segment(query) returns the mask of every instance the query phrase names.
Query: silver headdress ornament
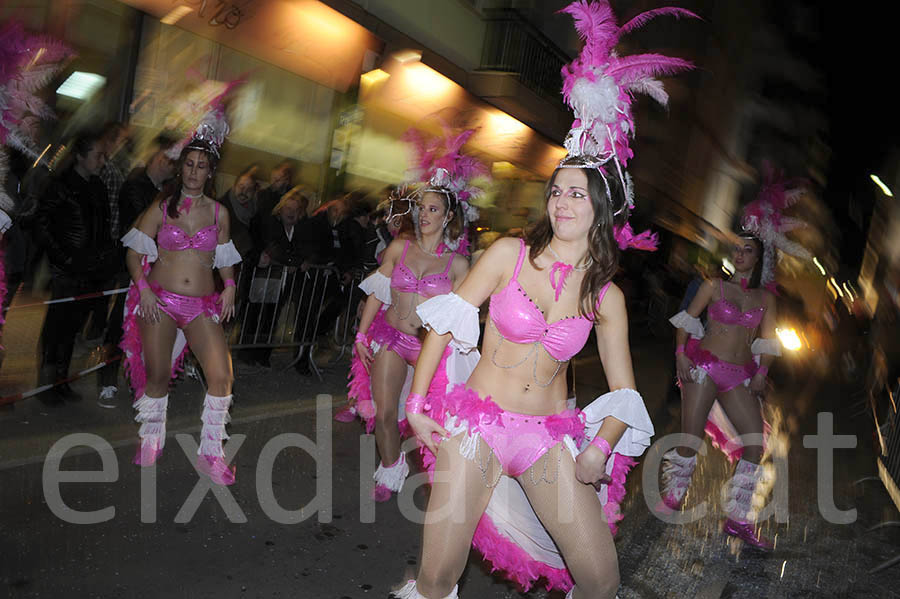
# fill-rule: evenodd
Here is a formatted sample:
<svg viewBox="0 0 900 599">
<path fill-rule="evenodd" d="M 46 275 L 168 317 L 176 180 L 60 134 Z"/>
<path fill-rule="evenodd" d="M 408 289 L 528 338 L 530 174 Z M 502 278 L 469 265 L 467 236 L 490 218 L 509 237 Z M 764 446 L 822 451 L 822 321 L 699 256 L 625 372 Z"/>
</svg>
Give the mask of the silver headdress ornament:
<svg viewBox="0 0 900 599">
<path fill-rule="evenodd" d="M 741 221 L 743 232 L 757 238 L 763 245 L 761 284 L 774 293 L 776 292 L 775 272 L 778 258 L 777 250 L 799 258 L 808 259 L 812 256 L 805 247 L 787 238 L 785 233 L 806 226 L 805 222 L 795 218 L 784 216 L 783 211 L 794 204 L 807 193 L 808 182 L 803 179 L 786 180 L 781 172 L 777 170 L 768 162 L 763 163 L 763 182 L 757 198 L 745 207 Z"/>
<path fill-rule="evenodd" d="M 455 133 L 445 124 L 443 137 L 426 140 L 423 134 L 415 129 L 408 130 L 401 139 L 413 145 L 415 156 L 414 164 L 411 170 L 415 179 L 421 182 L 413 192 L 405 197 L 414 201 L 413 212 L 414 225 L 418 227 L 417 204 L 422 195 L 427 192 L 441 193 L 448 198 L 449 209 L 445 218 L 444 227 L 448 223 L 452 214 L 458 206 L 461 210 L 463 221 L 463 232 L 458 239 L 450 239 L 446 232 L 439 253 L 445 248 L 463 254 L 468 252 L 468 238 L 467 225 L 477 220 L 479 216 L 479 210 L 471 201 L 485 193 L 483 189 L 473 184 L 474 179 L 487 177 L 489 172 L 486 166 L 474 157 L 463 154 L 461 148 L 475 132 L 474 128 Z"/>
<path fill-rule="evenodd" d="M 585 43 L 578 57 L 562 69 L 564 102 L 573 110 L 575 118 L 564 142 L 568 154 L 559 164 L 560 168 L 594 168 L 603 176 L 609 200 L 613 201 L 607 179 L 608 174 L 618 176 L 627 200 L 616 216 L 625 211 L 627 216 L 634 206 L 632 181 L 625 171 L 628 160 L 634 155 L 630 145 L 635 129 L 631 106 L 636 93 L 648 94 L 662 105 L 667 106 L 668 96 L 657 76 L 668 75 L 693 68 L 691 63 L 683 59 L 654 54 L 619 56 L 614 49 L 622 35 L 632 32 L 657 16 L 700 18 L 686 9 L 671 7 L 655 9 L 639 14 L 620 28 L 608 0 L 578 0 L 560 11 L 574 17 L 576 30 Z M 606 173 L 607 165 L 611 160 L 615 165 L 615 173 Z"/>
<path fill-rule="evenodd" d="M 166 153 L 167 157 L 174 160 L 178 158 L 185 149 L 199 150 L 213 154 L 216 158 L 220 158 L 221 147 L 230 131 L 226 116 L 226 110 L 225 103 L 228 96 L 234 89 L 245 82 L 246 78 L 242 77 L 226 83 L 206 82 L 214 86 L 214 95 L 208 102 L 205 108 L 197 106 L 197 103 L 188 101 L 182 110 L 187 113 L 186 120 L 191 120 L 190 114 L 196 114 L 200 109 L 204 111 L 193 131 L 180 142 L 173 145 Z"/>
</svg>

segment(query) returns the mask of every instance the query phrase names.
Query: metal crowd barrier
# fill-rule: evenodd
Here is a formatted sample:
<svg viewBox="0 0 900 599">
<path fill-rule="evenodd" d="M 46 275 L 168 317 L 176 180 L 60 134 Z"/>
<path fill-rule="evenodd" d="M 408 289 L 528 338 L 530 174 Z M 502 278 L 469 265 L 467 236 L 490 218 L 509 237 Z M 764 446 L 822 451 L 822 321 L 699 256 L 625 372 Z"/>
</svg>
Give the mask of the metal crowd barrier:
<svg viewBox="0 0 900 599">
<path fill-rule="evenodd" d="M 232 349 L 270 348 L 285 347 L 297 348 L 289 367 L 305 359 L 311 369 L 321 381 L 322 373 L 314 358 L 320 333 L 335 320 L 331 338 L 339 353 L 336 359 L 340 359 L 351 345 L 355 332 L 356 312 L 355 307 L 361 295 L 355 291 L 363 275 L 355 274 L 346 285 L 339 272 L 332 265 L 313 265 L 305 270 L 273 264 L 267 267 L 255 267 L 241 270 L 237 284 L 238 294 L 235 319 L 229 334 L 229 344 Z"/>
</svg>

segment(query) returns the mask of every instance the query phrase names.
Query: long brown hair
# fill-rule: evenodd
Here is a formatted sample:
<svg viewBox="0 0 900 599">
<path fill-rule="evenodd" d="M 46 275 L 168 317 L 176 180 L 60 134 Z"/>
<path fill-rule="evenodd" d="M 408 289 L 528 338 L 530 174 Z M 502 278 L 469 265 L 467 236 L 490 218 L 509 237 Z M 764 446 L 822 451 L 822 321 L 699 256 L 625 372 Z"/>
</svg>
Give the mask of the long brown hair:
<svg viewBox="0 0 900 599">
<path fill-rule="evenodd" d="M 584 276 L 580 289 L 579 315 L 595 319 L 599 317 L 597 301 L 601 290 L 612 278 L 618 269 L 619 249 L 614 236 L 614 226 L 624 224 L 625 219 L 623 207 L 625 203 L 625 195 L 618 177 L 614 175 L 601 175 L 598 170 L 591 168 L 581 168 L 587 178 L 589 195 L 591 199 L 594 216 L 588 235 L 588 249 L 592 262 Z M 529 259 L 533 267 L 538 270 L 535 261 L 549 244 L 553 237 L 549 214 L 546 210 L 546 205 L 556 178 L 561 168 L 570 168 L 561 166 L 556 169 L 547 184 L 545 191 L 545 211 L 543 217 L 526 233 L 526 243 L 530 246 Z M 607 183 L 609 187 L 609 197 L 607 193 Z"/>
<path fill-rule="evenodd" d="M 173 219 L 178 217 L 178 207 L 183 186 L 182 177 L 182 171 L 187 155 L 193 151 L 200 151 L 205 153 L 210 169 L 210 175 L 204 184 L 203 194 L 215 201 L 216 195 L 214 177 L 218 159 L 206 143 L 194 140 L 182 150 L 177 163 L 175 174 L 163 187 L 157 196 L 160 200 L 161 209 L 166 209 L 168 218 Z"/>
</svg>

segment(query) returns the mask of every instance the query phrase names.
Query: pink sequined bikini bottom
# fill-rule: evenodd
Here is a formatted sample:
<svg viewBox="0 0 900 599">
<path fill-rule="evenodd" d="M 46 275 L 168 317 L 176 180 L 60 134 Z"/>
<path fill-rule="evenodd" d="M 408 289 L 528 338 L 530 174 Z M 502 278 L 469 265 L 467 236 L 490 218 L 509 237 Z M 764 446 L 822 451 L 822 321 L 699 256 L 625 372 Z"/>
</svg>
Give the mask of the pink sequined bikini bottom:
<svg viewBox="0 0 900 599">
<path fill-rule="evenodd" d="M 701 348 L 699 339 L 691 338 L 685 346 L 685 355 L 694 363 L 695 367 L 700 368 L 706 372 L 712 380 L 721 394 L 737 387 L 747 380 L 754 376 L 758 368 L 756 362 L 752 359 L 744 364 L 736 364 L 721 360 L 711 352 Z"/>
<path fill-rule="evenodd" d="M 152 290 L 165 305 L 159 306 L 160 310 L 172 318 L 175 322 L 178 328 L 183 329 L 198 316 L 203 315 L 216 319 L 219 315 L 218 294 L 212 294 L 205 296 L 187 296 L 167 291 L 155 282 L 151 281 L 150 285 Z"/>
<path fill-rule="evenodd" d="M 414 365 L 421 350 L 421 341 L 416 337 L 398 330 L 389 324 L 384 317 L 385 310 L 380 310 L 367 331 L 369 340 L 379 345 L 379 349 L 392 350 L 410 364 Z"/>
<path fill-rule="evenodd" d="M 488 445 L 507 474 L 514 477 L 524 473 L 551 448 L 558 444 L 568 435 L 579 443 L 584 435 L 584 422 L 580 410 L 576 409 L 550 415 L 534 415 L 515 413 L 503 409 L 488 397 L 482 399 L 477 392 L 461 384 L 454 387 L 444 398 L 443 408 L 449 416 L 455 416 L 459 424 L 464 424 L 470 437 L 478 433 Z"/>
</svg>

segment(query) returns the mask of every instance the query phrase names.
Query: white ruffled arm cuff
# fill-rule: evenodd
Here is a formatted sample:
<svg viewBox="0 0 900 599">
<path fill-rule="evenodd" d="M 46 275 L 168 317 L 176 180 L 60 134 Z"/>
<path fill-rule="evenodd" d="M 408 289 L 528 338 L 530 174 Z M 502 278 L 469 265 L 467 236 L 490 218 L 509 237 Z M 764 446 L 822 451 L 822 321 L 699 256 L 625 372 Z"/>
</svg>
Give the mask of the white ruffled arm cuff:
<svg viewBox="0 0 900 599">
<path fill-rule="evenodd" d="M 683 329 L 696 339 L 700 339 L 704 337 L 705 333 L 702 323 L 699 319 L 690 315 L 685 311 L 683 310 L 669 319 L 670 323 L 677 328 Z"/>
<path fill-rule="evenodd" d="M 241 262 L 241 256 L 234 246 L 233 241 L 229 240 L 226 244 L 217 244 L 214 259 L 213 268 L 218 269 L 231 266 Z"/>
<path fill-rule="evenodd" d="M 756 355 L 765 354 L 776 356 L 780 356 L 782 355 L 780 342 L 776 339 L 756 338 L 751 345 L 751 352 Z"/>
<path fill-rule="evenodd" d="M 155 262 L 158 257 L 158 251 L 157 246 L 154 240 L 146 234 L 135 228 L 131 228 L 128 233 L 121 238 L 122 245 L 131 249 L 140 254 L 147 256 L 148 262 Z"/>
<path fill-rule="evenodd" d="M 457 348 L 464 352 L 468 352 L 477 347 L 480 333 L 477 308 L 453 292 L 433 297 L 417 306 L 416 311 L 424 326 L 442 335 L 448 332 L 452 334 Z"/>
<path fill-rule="evenodd" d="M 654 433 L 654 428 L 641 396 L 638 392 L 632 389 L 622 388 L 607 393 L 597 398 L 583 410 L 585 421 L 585 440 L 582 450 L 595 437 L 606 417 L 611 416 L 625 423 L 628 427 L 612 451 L 627 456 L 640 456 L 650 445 L 650 440 Z"/>
<path fill-rule="evenodd" d="M 4 233 L 11 227 L 12 221 L 8 214 L 0 208 L 0 233 Z"/>
<path fill-rule="evenodd" d="M 391 294 L 390 279 L 386 276 L 377 270 L 359 284 L 359 288 L 367 295 L 374 295 L 383 305 L 391 305 L 392 301 Z"/>
</svg>

